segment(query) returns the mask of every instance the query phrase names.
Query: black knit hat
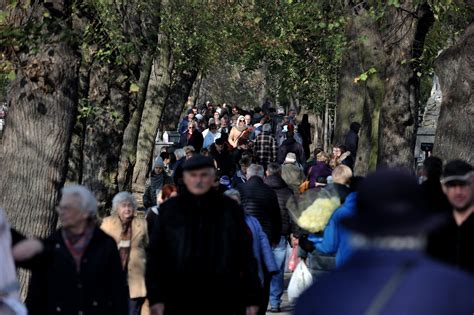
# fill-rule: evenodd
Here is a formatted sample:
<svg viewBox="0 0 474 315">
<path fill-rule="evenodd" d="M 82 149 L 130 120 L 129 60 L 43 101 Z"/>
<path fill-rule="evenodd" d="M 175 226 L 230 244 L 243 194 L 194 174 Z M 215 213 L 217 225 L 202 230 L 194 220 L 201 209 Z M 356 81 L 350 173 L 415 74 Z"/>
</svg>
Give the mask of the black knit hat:
<svg viewBox="0 0 474 315">
<path fill-rule="evenodd" d="M 426 206 L 426 202 L 422 198 L 423 194 L 421 189 L 417 182 L 416 178 L 410 174 L 407 170 L 397 169 L 384 169 L 371 174 L 362 182 L 358 190 L 356 214 L 352 217 L 344 219 L 343 222 L 348 228 L 359 233 L 372 236 L 395 235 L 410 235 L 425 234 L 443 222 L 446 218 L 444 214 L 440 215 L 432 215 Z"/>
</svg>

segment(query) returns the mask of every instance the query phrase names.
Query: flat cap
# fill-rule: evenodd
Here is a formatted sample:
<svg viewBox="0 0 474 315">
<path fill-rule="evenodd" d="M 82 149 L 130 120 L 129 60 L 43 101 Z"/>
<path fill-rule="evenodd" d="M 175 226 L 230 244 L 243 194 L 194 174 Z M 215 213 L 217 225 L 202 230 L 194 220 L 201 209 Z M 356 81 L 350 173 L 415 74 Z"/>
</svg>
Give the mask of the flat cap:
<svg viewBox="0 0 474 315">
<path fill-rule="evenodd" d="M 215 168 L 215 165 L 213 159 L 199 154 L 192 157 L 185 162 L 183 166 L 183 171 L 188 171 L 197 170 L 205 168 Z"/>
</svg>

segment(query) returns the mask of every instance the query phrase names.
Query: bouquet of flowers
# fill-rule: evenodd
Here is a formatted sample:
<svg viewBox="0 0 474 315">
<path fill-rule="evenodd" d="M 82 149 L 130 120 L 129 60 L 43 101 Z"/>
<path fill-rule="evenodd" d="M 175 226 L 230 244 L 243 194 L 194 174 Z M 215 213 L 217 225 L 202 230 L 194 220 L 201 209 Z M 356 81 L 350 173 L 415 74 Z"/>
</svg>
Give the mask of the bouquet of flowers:
<svg viewBox="0 0 474 315">
<path fill-rule="evenodd" d="M 326 226 L 333 213 L 340 205 L 340 199 L 335 193 L 324 189 L 318 191 L 311 189 L 301 195 L 288 199 L 287 207 L 292 218 L 300 227 L 309 232 L 314 233 L 322 232 Z"/>
</svg>

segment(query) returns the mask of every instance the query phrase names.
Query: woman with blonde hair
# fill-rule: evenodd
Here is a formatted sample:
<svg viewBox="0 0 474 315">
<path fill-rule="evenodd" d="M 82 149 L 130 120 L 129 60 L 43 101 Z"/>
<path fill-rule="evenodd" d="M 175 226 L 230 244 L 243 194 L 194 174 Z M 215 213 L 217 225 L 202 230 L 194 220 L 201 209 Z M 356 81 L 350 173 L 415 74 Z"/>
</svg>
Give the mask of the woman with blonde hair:
<svg viewBox="0 0 474 315">
<path fill-rule="evenodd" d="M 137 204 L 134 197 L 129 192 L 120 192 L 114 196 L 112 203 L 112 211 L 111 216 L 105 218 L 102 223 L 101 229 L 114 239 L 117 244 L 123 269 L 127 275 L 130 296 L 129 307 L 129 315 L 139 315 L 146 296 L 145 275 L 145 266 L 146 260 L 145 249 L 148 244 L 148 239 L 147 224 L 145 219 L 136 217 Z"/>
</svg>

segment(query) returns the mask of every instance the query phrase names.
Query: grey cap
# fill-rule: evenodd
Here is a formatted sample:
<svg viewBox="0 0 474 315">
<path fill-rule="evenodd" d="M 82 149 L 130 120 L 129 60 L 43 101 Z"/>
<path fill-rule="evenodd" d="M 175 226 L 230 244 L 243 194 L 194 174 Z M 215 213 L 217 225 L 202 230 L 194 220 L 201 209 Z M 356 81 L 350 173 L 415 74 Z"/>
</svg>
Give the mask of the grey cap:
<svg viewBox="0 0 474 315">
<path fill-rule="evenodd" d="M 159 155 L 155 160 L 153 166 L 153 168 L 159 167 L 164 168 L 165 166 L 163 160 Z"/>
</svg>

